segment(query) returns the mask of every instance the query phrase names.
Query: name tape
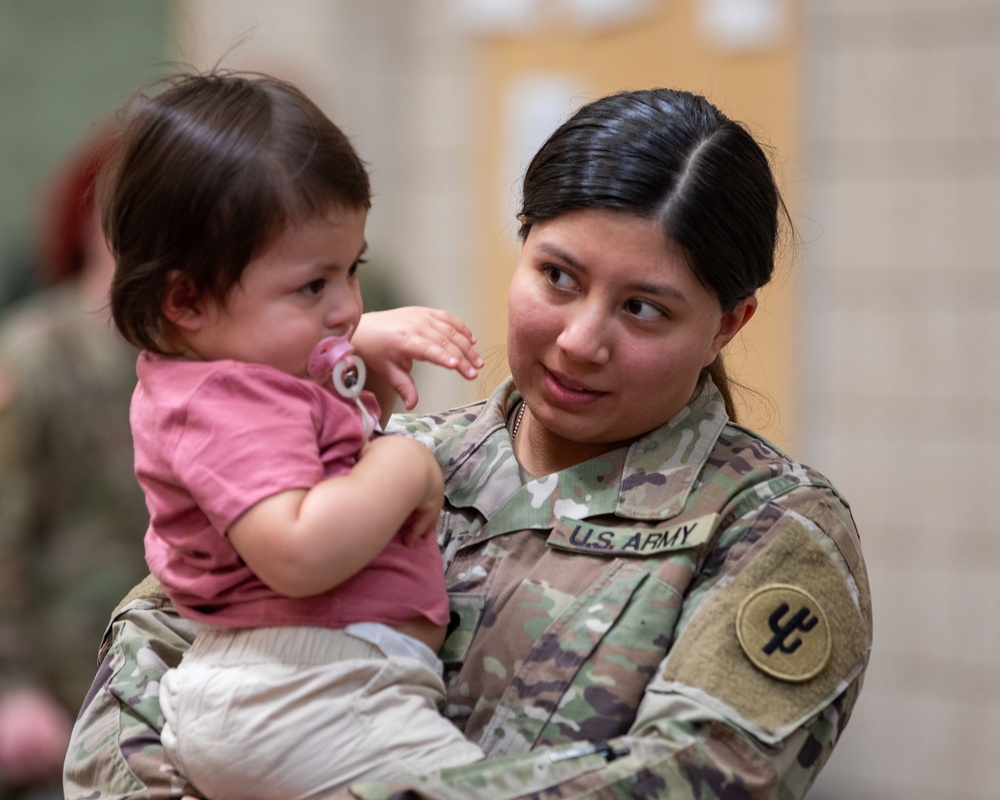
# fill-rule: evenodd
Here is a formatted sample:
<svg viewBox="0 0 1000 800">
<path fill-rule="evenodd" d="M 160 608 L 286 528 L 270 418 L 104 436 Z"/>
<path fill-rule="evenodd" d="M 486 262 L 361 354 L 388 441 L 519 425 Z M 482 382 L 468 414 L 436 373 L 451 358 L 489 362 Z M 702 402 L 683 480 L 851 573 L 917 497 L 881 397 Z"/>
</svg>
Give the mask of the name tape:
<svg viewBox="0 0 1000 800">
<path fill-rule="evenodd" d="M 719 514 L 714 513 L 705 516 L 677 523 L 667 528 L 655 529 L 628 527 L 624 528 L 595 525 L 588 522 L 561 517 L 547 540 L 550 546 L 562 549 L 593 554 L 616 556 L 622 555 L 647 556 L 695 547 L 708 542 Z"/>
</svg>

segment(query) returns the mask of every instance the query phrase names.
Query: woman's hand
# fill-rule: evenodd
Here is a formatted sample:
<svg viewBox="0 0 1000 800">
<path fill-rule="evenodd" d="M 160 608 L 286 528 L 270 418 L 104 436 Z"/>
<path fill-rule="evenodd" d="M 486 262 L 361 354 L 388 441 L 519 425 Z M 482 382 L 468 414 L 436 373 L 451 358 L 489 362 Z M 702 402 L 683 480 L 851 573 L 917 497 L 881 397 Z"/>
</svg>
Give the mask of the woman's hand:
<svg viewBox="0 0 1000 800">
<path fill-rule="evenodd" d="M 22 688 L 7 693 L 0 700 L 0 771 L 12 784 L 28 784 L 58 779 L 69 742 L 72 722 L 65 710 L 48 694 L 33 688 Z"/>
<path fill-rule="evenodd" d="M 428 362 L 457 372 L 467 379 L 475 379 L 484 362 L 475 348 L 476 337 L 462 321 L 445 311 L 419 306 L 410 306 L 379 312 L 370 312 L 363 315 L 351 343 L 368 368 L 368 388 L 376 394 L 385 413 L 383 423 L 390 412 L 396 395 L 402 399 L 406 409 L 412 409 L 418 401 L 418 394 L 410 371 L 415 360 Z"/>
</svg>

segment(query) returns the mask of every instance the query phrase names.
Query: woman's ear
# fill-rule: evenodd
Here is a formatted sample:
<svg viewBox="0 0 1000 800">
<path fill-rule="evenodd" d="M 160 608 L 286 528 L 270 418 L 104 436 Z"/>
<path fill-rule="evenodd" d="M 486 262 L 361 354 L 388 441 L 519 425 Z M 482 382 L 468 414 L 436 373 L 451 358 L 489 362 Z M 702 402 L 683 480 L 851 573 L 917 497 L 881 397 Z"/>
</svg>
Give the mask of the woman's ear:
<svg viewBox="0 0 1000 800">
<path fill-rule="evenodd" d="M 167 287 L 161 303 L 161 309 L 164 317 L 177 327 L 183 330 L 192 331 L 199 329 L 204 319 L 205 311 L 205 304 L 201 299 L 191 278 L 176 270 L 171 270 L 167 276 Z"/>
<path fill-rule="evenodd" d="M 718 354 L 752 318 L 758 307 L 758 301 L 755 295 L 751 295 L 740 302 L 729 312 L 723 313 L 717 333 L 713 339 L 709 357 L 704 366 L 712 363 Z"/>
</svg>

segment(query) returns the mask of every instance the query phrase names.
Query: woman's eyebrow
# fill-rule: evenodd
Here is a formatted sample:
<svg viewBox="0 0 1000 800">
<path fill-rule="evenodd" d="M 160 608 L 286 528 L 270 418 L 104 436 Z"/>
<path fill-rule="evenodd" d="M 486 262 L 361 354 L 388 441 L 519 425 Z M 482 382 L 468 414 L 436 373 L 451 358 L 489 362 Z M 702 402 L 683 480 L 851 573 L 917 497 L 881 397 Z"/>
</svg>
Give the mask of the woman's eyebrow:
<svg viewBox="0 0 1000 800">
<path fill-rule="evenodd" d="M 686 303 L 687 299 L 683 293 L 672 285 L 640 281 L 626 284 L 629 290 L 644 294 L 649 294 L 660 297 L 668 297 Z M 576 270 L 585 274 L 590 274 L 590 269 L 564 249 L 556 244 L 548 242 L 540 242 L 537 247 L 539 251 L 563 261 Z"/>
<path fill-rule="evenodd" d="M 588 271 L 586 267 L 569 253 L 561 247 L 553 243 L 543 241 L 537 245 L 537 249 L 546 254 L 564 261 L 574 268 L 584 272 Z"/>
<path fill-rule="evenodd" d="M 628 283 L 628 288 L 639 293 L 674 299 L 680 302 L 686 303 L 687 299 L 681 291 L 670 285 L 644 282 Z"/>
</svg>

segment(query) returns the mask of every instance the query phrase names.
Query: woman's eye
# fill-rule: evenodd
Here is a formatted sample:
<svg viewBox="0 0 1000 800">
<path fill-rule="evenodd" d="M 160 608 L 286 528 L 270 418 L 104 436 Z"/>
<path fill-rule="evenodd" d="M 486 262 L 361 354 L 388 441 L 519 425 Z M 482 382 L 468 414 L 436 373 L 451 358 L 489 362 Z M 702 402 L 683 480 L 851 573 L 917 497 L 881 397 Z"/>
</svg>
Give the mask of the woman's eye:
<svg viewBox="0 0 1000 800">
<path fill-rule="evenodd" d="M 647 301 L 639 299 L 630 299 L 625 302 L 624 307 L 625 311 L 632 316 L 642 320 L 653 320 L 663 318 L 667 315 L 661 308 Z"/>
<path fill-rule="evenodd" d="M 547 266 L 542 270 L 546 278 L 551 285 L 557 288 L 564 289 L 570 289 L 573 285 L 573 280 L 571 275 L 563 269 L 553 266 Z"/>
</svg>

